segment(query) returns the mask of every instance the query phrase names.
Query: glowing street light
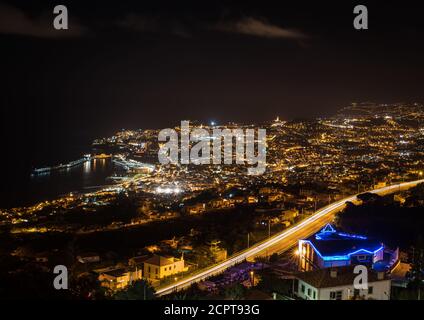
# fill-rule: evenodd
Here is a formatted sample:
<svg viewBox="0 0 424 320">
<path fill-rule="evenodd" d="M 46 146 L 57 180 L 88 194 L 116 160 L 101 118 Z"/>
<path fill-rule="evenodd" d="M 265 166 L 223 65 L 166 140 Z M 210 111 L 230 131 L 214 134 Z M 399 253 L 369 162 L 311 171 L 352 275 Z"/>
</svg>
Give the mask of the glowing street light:
<svg viewBox="0 0 424 320">
<path fill-rule="evenodd" d="M 250 272 L 251 285 L 253 288 L 254 284 L 254 272 L 252 269 Z"/>
</svg>

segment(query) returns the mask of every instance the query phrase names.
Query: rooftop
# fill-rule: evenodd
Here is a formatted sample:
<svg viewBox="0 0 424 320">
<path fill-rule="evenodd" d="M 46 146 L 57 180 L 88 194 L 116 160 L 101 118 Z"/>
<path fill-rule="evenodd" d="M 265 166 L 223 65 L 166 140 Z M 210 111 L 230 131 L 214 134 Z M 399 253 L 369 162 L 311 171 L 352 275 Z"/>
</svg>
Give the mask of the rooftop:
<svg viewBox="0 0 424 320">
<path fill-rule="evenodd" d="M 324 257 L 341 257 L 341 258 L 349 256 L 353 254 L 370 254 L 380 250 L 383 246 L 381 242 L 374 239 L 371 239 L 364 236 L 346 233 L 337 231 L 332 225 L 328 224 L 321 230 L 305 240 L 311 243 L 314 248 Z"/>
<path fill-rule="evenodd" d="M 304 272 L 297 274 L 296 277 L 301 280 L 307 283 L 316 288 L 323 288 L 343 286 L 349 285 L 353 285 L 355 277 L 357 277 L 359 273 L 354 273 L 355 266 L 343 266 L 345 267 L 330 268 L 320 269 L 312 271 Z M 384 275 L 382 279 L 378 279 L 378 273 L 369 268 L 368 269 L 368 282 L 374 282 L 379 281 L 388 280 L 387 276 L 383 273 L 380 275 Z M 332 276 L 331 272 L 335 272 L 337 273 Z"/>
<path fill-rule="evenodd" d="M 136 256 L 129 259 L 129 262 L 136 264 L 141 264 L 143 263 L 149 259 L 149 256 L 147 255 L 144 255 L 140 256 Z"/>
<path fill-rule="evenodd" d="M 154 255 L 148 259 L 143 262 L 146 264 L 150 264 L 158 266 L 164 266 L 173 264 L 175 262 L 175 258 L 173 257 L 165 257 L 157 255 Z"/>
<path fill-rule="evenodd" d="M 128 272 L 126 268 L 119 268 L 110 270 L 104 272 L 104 274 L 113 277 L 120 277 L 124 275 Z"/>
</svg>

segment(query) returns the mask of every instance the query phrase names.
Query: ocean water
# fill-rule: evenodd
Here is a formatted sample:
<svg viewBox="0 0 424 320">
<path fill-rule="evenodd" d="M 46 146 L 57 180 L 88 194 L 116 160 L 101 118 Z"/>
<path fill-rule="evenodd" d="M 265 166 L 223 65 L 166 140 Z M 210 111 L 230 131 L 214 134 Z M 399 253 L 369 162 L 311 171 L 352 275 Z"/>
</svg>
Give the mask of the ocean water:
<svg viewBox="0 0 424 320">
<path fill-rule="evenodd" d="M 20 183 L 20 187 L 9 191 L 10 195 L 8 199 L 4 199 L 4 203 L 3 207 L 13 207 L 34 204 L 41 201 L 50 200 L 71 192 L 90 192 L 105 186 L 113 184 L 113 180 L 106 179 L 115 173 L 122 173 L 122 169 L 114 164 L 111 159 L 94 159 L 75 166 L 71 168 L 59 170 L 46 174 L 30 176 L 25 179 Z"/>
</svg>

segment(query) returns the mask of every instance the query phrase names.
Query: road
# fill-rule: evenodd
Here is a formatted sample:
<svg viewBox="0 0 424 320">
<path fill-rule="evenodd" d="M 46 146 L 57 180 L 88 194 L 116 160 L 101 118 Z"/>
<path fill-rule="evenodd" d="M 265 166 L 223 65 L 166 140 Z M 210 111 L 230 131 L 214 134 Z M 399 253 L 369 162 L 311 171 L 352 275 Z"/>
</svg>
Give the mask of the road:
<svg viewBox="0 0 424 320">
<path fill-rule="evenodd" d="M 195 283 L 222 272 L 226 269 L 235 265 L 247 259 L 264 254 L 270 254 L 274 252 L 284 252 L 296 244 L 299 239 L 303 239 L 316 232 L 327 223 L 332 221 L 334 215 L 345 207 L 346 202 L 353 202 L 357 201 L 356 195 L 352 195 L 320 209 L 306 219 L 288 229 L 276 234 L 269 238 L 252 246 L 249 248 L 236 254 L 221 262 L 201 270 L 167 286 L 159 288 L 156 292 L 157 296 L 165 295 L 190 286 Z M 397 184 L 373 190 L 367 192 L 383 195 L 410 188 L 415 186 L 419 183 L 424 183 L 424 179 Z"/>
</svg>

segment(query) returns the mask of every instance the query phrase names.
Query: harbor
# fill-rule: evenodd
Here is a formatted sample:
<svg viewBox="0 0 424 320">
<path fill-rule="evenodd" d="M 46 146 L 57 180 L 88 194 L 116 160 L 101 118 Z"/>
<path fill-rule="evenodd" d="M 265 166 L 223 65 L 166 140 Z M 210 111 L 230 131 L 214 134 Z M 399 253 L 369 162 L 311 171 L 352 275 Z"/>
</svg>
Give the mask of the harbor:
<svg viewBox="0 0 424 320">
<path fill-rule="evenodd" d="M 31 176 L 44 175 L 49 174 L 53 171 L 65 170 L 82 164 L 93 159 L 94 158 L 90 155 L 84 155 L 83 157 L 77 160 L 75 160 L 65 164 L 60 164 L 55 166 L 49 167 L 36 168 L 32 171 Z"/>
</svg>

